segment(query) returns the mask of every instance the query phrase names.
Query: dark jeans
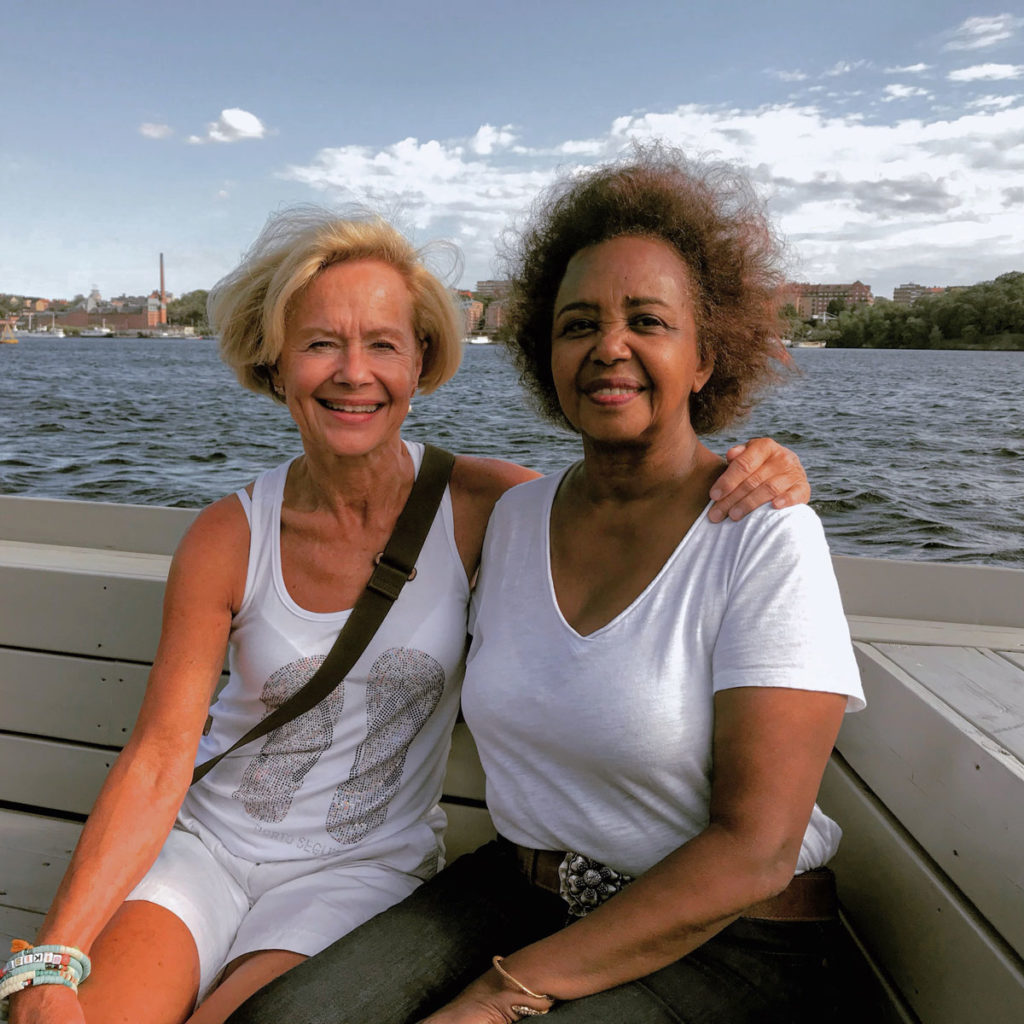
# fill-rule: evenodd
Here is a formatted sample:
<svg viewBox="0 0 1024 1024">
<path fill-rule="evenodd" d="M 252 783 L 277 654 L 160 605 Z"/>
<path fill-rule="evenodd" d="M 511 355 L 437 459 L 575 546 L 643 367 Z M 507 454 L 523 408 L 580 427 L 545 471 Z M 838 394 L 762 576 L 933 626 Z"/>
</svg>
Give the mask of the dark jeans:
<svg viewBox="0 0 1024 1024">
<path fill-rule="evenodd" d="M 505 849 L 493 842 L 454 863 L 399 904 L 376 917 L 258 992 L 229 1018 L 228 1024 L 413 1024 L 454 997 L 468 983 L 489 968 L 492 955 L 506 955 L 563 927 L 567 910 L 560 898 L 528 884 Z M 650 975 L 602 993 L 557 1005 L 548 1019 L 569 1024 L 787 1024 L 834 1021 L 839 988 L 833 977 L 838 923 L 803 923 L 741 919 L 682 959 Z"/>
</svg>

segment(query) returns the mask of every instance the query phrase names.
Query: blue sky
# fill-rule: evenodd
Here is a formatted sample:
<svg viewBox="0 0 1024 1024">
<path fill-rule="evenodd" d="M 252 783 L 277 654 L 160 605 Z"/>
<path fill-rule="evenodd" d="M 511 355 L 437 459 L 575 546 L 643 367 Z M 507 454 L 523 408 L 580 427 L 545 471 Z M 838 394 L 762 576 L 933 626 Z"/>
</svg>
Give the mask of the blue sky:
<svg viewBox="0 0 1024 1024">
<path fill-rule="evenodd" d="M 210 286 L 234 265 L 272 211 L 290 203 L 367 203 L 393 217 L 417 242 L 449 238 L 464 252 L 463 286 L 493 275 L 494 240 L 556 171 L 612 158 L 636 139 L 660 137 L 695 154 L 714 155 L 743 165 L 754 178 L 789 245 L 792 278 L 813 281 L 864 281 L 886 298 L 902 282 L 936 285 L 973 283 L 1024 266 L 1024 11 L 1019 0 L 993 0 L 993 6 L 937 0 L 864 0 L 856 4 L 778 0 L 774 3 L 526 0 L 513 3 L 314 0 L 182 0 L 159 6 L 121 0 L 7 0 L 0 103 L 5 129 L 0 172 L 0 291 L 61 298 L 98 287 L 103 295 L 147 293 L 158 285 L 158 253 L 165 252 L 168 289 L 177 294 Z"/>
</svg>

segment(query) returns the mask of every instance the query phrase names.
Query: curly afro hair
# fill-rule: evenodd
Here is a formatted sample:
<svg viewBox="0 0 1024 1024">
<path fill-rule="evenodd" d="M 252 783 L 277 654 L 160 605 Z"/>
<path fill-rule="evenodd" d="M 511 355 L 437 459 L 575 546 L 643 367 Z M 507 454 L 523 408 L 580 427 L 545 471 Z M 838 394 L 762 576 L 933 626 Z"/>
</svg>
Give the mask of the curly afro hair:
<svg viewBox="0 0 1024 1024">
<path fill-rule="evenodd" d="M 512 287 L 509 305 L 509 344 L 524 382 L 547 418 L 572 429 L 559 405 L 551 372 L 551 342 L 554 302 L 569 261 L 578 250 L 618 237 L 632 235 L 661 240 L 671 246 L 688 266 L 694 291 L 695 316 L 702 359 L 712 355 L 715 368 L 706 386 L 691 398 L 690 419 L 697 434 L 711 434 L 746 416 L 763 387 L 777 378 L 788 357 L 780 341 L 784 324 L 779 313 L 784 300 L 781 246 L 747 177 L 726 164 L 696 162 L 663 145 L 637 146 L 628 159 L 563 177 L 538 197 L 524 226 L 504 239 L 504 260 Z"/>
</svg>

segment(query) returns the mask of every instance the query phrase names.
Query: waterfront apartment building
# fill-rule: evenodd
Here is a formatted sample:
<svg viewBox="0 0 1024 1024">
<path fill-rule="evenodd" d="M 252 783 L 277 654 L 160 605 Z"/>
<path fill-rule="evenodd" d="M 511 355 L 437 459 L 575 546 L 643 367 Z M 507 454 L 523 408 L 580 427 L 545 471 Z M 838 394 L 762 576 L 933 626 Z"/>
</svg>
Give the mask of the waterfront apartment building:
<svg viewBox="0 0 1024 1024">
<path fill-rule="evenodd" d="M 829 303 L 841 299 L 847 308 L 873 303 L 874 299 L 870 286 L 858 280 L 848 284 L 825 284 L 793 283 L 790 287 L 793 303 L 801 317 L 809 318 L 827 313 Z"/>
<path fill-rule="evenodd" d="M 509 293 L 511 289 L 510 281 L 488 280 L 476 282 L 475 294 L 481 298 L 486 299 L 498 299 L 505 298 Z"/>
<path fill-rule="evenodd" d="M 905 305 L 910 305 L 920 297 L 930 295 L 941 294 L 946 290 L 941 287 L 928 287 L 913 283 L 906 283 L 895 287 L 893 293 L 893 301 L 898 304 Z"/>
</svg>

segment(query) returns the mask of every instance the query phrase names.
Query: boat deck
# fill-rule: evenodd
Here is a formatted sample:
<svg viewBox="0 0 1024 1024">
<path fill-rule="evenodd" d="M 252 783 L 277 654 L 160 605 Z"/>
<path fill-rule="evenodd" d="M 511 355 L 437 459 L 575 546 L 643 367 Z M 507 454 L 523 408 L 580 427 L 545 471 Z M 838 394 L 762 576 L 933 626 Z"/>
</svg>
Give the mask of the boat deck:
<svg viewBox="0 0 1024 1024">
<path fill-rule="evenodd" d="M 867 710 L 847 717 L 821 790 L 820 803 L 845 829 L 835 864 L 846 923 L 890 997 L 883 1020 L 965 1024 L 981 1019 L 997 1024 L 1024 1021 L 1024 614 L 1024 572 L 1007 569 L 840 557 L 834 559 L 868 699 Z M 194 515 L 192 511 L 4 497 L 0 503 L 0 943 L 33 935 L 59 881 L 96 792 L 133 724 L 158 636 L 162 590 L 171 552 Z M 451 854 L 473 847 L 493 833 L 483 802 L 483 779 L 472 741 L 463 728 L 455 736 L 445 788 Z"/>
</svg>

